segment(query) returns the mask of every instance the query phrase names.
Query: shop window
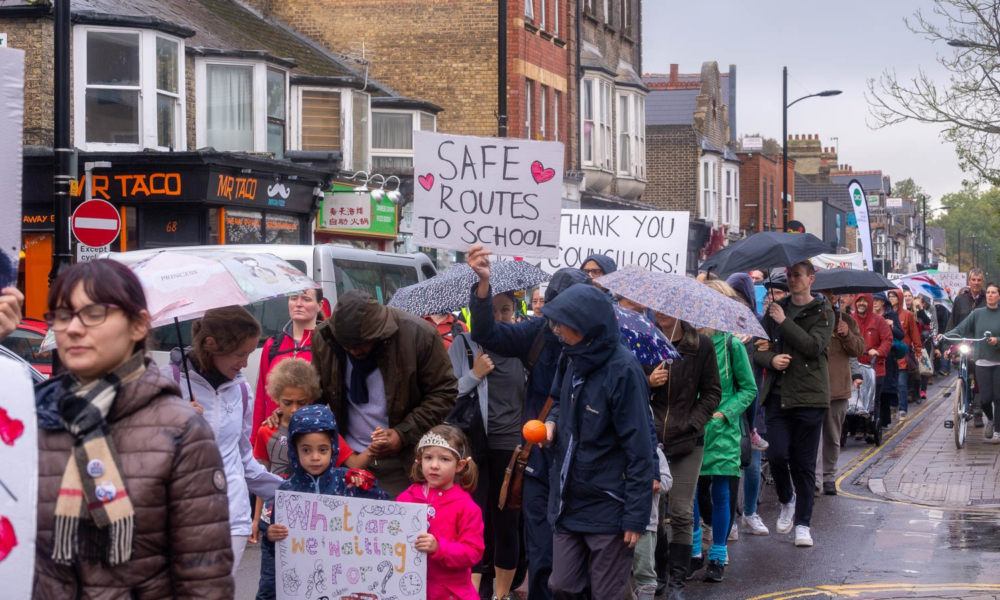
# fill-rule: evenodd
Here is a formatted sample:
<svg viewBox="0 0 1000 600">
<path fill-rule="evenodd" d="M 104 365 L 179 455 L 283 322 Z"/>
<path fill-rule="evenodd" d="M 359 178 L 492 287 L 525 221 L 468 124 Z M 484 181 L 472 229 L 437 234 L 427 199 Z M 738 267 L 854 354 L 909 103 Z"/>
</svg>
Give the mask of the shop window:
<svg viewBox="0 0 1000 600">
<path fill-rule="evenodd" d="M 141 249 L 165 248 L 182 246 L 199 245 L 203 243 L 202 212 L 197 210 L 182 211 L 171 207 L 147 207 L 141 211 L 142 224 L 139 233 L 141 240 Z"/>
<path fill-rule="evenodd" d="M 121 240 L 121 251 L 130 251 L 138 249 L 138 242 L 137 238 L 138 224 L 136 216 L 136 207 L 125 207 L 123 216 Z"/>
<path fill-rule="evenodd" d="M 266 77 L 267 81 L 267 151 L 271 153 L 277 158 L 284 158 L 286 123 L 286 95 L 285 76 L 284 72 L 268 68 Z"/>
<path fill-rule="evenodd" d="M 74 133 L 78 146 L 86 150 L 186 149 L 186 137 L 184 133 L 184 98 L 183 41 L 150 30 L 77 26 L 74 31 L 74 64 L 83 65 L 83 75 L 75 78 L 74 109 L 77 116 L 74 120 Z"/>
<path fill-rule="evenodd" d="M 413 167 L 413 130 L 435 131 L 436 119 L 434 115 L 418 111 L 386 110 L 372 110 L 372 167 L 373 171 L 406 169 Z"/>
<path fill-rule="evenodd" d="M 300 244 L 300 220 L 297 216 L 269 213 L 266 215 L 266 243 L 273 244 Z"/>
<path fill-rule="evenodd" d="M 214 208 L 210 208 L 208 211 L 208 245 L 217 245 L 222 244 L 224 240 L 220 236 L 220 232 L 225 226 L 220 221 L 220 215 L 224 215 L 224 209 Z"/>
<path fill-rule="evenodd" d="M 264 239 L 262 230 L 263 216 L 261 212 L 248 210 L 227 209 L 225 221 L 225 244 L 255 244 L 262 243 Z"/>
<path fill-rule="evenodd" d="M 281 157 L 286 146 L 287 98 L 287 72 L 259 62 L 239 60 L 213 60 L 198 58 L 195 64 L 196 90 L 196 138 L 198 147 L 210 146 L 220 151 L 245 152 L 272 152 Z"/>
</svg>

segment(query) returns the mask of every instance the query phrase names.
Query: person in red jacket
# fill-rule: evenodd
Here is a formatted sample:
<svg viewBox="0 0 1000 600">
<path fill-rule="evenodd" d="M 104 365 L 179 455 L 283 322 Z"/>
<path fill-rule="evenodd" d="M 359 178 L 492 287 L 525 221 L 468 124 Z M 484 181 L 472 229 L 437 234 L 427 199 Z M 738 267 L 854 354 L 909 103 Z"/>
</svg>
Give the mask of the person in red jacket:
<svg viewBox="0 0 1000 600">
<path fill-rule="evenodd" d="M 922 343 L 915 315 L 904 307 L 903 292 L 899 290 L 891 290 L 886 293 L 893 308 L 897 312 L 904 335 L 903 340 L 915 355 L 919 354 Z M 899 421 L 905 421 L 908 405 L 909 389 L 909 373 L 907 369 L 907 356 L 898 360 L 899 371 L 898 376 L 898 409 L 893 411 L 892 419 L 894 420 L 898 417 Z"/>
<path fill-rule="evenodd" d="M 865 343 L 865 350 L 858 359 L 860 363 L 874 367 L 876 378 L 875 399 L 880 398 L 884 379 L 886 372 L 886 360 L 891 360 L 890 355 L 892 351 L 893 338 L 891 329 L 885 319 L 873 311 L 873 294 L 858 294 L 854 300 L 854 316 Z"/>
<path fill-rule="evenodd" d="M 311 347 L 312 335 L 322 310 L 323 296 L 322 290 L 312 289 L 288 297 L 288 308 L 291 319 L 282 332 L 266 341 L 262 351 L 254 403 L 253 418 L 251 430 L 251 444 L 255 444 L 259 427 L 278 406 L 267 392 L 267 378 L 274 366 L 287 358 L 298 358 L 311 362 Z"/>
<path fill-rule="evenodd" d="M 467 333 L 469 330 L 465 323 L 456 319 L 454 315 L 449 312 L 444 314 L 426 315 L 422 318 L 436 327 L 441 337 L 446 349 L 450 349 L 451 344 L 456 336 L 462 333 Z"/>
</svg>

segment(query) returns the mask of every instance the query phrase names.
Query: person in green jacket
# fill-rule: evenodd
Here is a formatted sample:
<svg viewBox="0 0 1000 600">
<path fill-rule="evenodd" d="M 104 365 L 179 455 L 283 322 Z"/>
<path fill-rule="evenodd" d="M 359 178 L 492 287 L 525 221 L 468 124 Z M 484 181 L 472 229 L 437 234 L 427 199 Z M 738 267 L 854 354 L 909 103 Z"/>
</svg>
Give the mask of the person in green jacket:
<svg viewBox="0 0 1000 600">
<path fill-rule="evenodd" d="M 756 396 L 757 389 L 750 361 L 743 343 L 731 334 L 712 330 L 701 331 L 712 339 L 719 367 L 722 393 L 720 404 L 705 428 L 704 451 L 699 485 L 709 484 L 711 491 L 711 522 L 713 539 L 708 558 L 708 566 L 704 580 L 710 582 L 722 582 L 727 555 L 726 544 L 731 525 L 730 487 L 732 479 L 741 477 L 741 418 Z M 702 549 L 699 502 L 697 493 L 694 505 L 694 520 L 695 528 L 689 579 L 705 562 Z M 736 295 L 732 287 L 720 280 L 711 280 L 705 284 L 728 297 L 735 299 Z"/>
<path fill-rule="evenodd" d="M 985 341 L 976 342 L 974 351 L 975 363 L 974 368 L 976 381 L 979 387 L 981 401 L 984 413 L 992 425 L 1000 416 L 1000 346 L 997 339 L 1000 334 L 1000 286 L 991 283 L 986 286 L 986 306 L 974 310 L 952 330 L 938 337 L 954 338 L 958 337 L 974 339 L 984 337 L 988 332 L 991 336 Z M 1000 434 L 995 427 L 991 438 L 993 444 L 1000 444 Z"/>
</svg>

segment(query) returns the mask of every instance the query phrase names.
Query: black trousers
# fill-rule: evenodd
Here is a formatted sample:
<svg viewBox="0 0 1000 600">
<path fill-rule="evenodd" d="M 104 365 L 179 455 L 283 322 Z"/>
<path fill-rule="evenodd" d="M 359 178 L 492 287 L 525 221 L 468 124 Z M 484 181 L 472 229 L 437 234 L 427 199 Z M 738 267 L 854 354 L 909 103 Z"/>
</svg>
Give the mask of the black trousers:
<svg viewBox="0 0 1000 600">
<path fill-rule="evenodd" d="M 979 391 L 980 399 L 984 415 L 989 419 L 994 421 L 994 416 L 1000 412 L 1000 366 L 975 366 L 976 374 Z"/>
<path fill-rule="evenodd" d="M 779 500 L 784 505 L 792 500 L 794 487 L 796 502 L 794 525 L 810 526 L 814 499 L 817 455 L 825 409 L 821 408 L 780 408 L 780 398 L 769 398 L 765 406 L 769 446 L 767 453 Z"/>
<path fill-rule="evenodd" d="M 513 570 L 518 566 L 520 546 L 520 510 L 499 509 L 499 497 L 506 471 L 513 450 L 488 450 L 484 460 L 479 463 L 479 482 L 473 496 L 483 512 L 485 548 L 482 561 L 473 569 L 474 573 L 492 573 L 494 568 Z"/>
</svg>

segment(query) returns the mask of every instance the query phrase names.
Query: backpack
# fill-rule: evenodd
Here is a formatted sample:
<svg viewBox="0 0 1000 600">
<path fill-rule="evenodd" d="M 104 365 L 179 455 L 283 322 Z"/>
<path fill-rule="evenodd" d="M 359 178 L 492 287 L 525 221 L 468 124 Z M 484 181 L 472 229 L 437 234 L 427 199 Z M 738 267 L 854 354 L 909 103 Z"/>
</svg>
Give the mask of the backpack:
<svg viewBox="0 0 1000 600">
<path fill-rule="evenodd" d="M 245 415 L 248 407 L 249 396 L 248 383 L 244 381 L 240 383 L 240 386 L 243 410 L 243 415 Z M 171 368 L 174 381 L 180 386 L 180 382 L 181 374 L 179 365 L 171 363 Z"/>
<path fill-rule="evenodd" d="M 284 350 L 280 350 L 280 347 L 287 336 L 287 334 L 283 331 L 270 338 L 271 344 L 268 354 L 268 364 L 272 365 L 276 357 L 284 354 L 293 353 L 301 350 L 305 350 L 305 348 L 295 347 Z"/>
<path fill-rule="evenodd" d="M 453 343 L 456 337 L 465 333 L 467 333 L 463 327 L 463 323 L 459 320 L 455 319 L 451 325 L 451 329 L 448 333 L 442 334 L 442 338 L 448 341 L 449 343 Z"/>
</svg>

